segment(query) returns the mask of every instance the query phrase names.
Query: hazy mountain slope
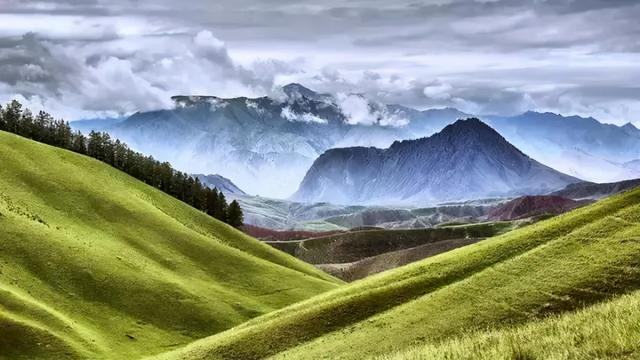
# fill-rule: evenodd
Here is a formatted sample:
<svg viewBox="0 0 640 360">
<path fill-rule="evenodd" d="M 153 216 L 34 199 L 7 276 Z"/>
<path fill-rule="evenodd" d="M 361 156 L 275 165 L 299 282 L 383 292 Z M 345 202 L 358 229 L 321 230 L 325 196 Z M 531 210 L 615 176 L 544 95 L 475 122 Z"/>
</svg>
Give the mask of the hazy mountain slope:
<svg viewBox="0 0 640 360">
<path fill-rule="evenodd" d="M 404 206 L 397 207 L 337 205 L 323 202 L 319 203 L 304 203 L 253 196 L 229 194 L 228 199 L 236 199 L 241 205 L 244 212 L 245 224 L 277 230 L 329 231 L 346 230 L 359 227 L 370 226 L 401 229 L 422 228 L 429 227 L 448 222 L 473 222 L 481 218 L 495 201 L 490 204 L 453 204 L 424 208 L 408 208 Z"/>
<path fill-rule="evenodd" d="M 12 358 L 134 358 L 159 352 L 229 328 L 254 317 L 336 287 L 339 281 L 296 259 L 278 251 L 101 162 L 0 131 L 0 355 Z"/>
<path fill-rule="evenodd" d="M 235 199 L 240 203 L 243 210 L 246 224 L 278 230 L 295 229 L 314 231 L 321 231 L 344 230 L 347 228 L 335 224 L 324 221 L 325 218 L 346 214 L 351 214 L 366 208 L 363 206 L 349 206 L 337 205 L 326 203 L 303 203 L 257 196 L 236 195 L 231 194 L 228 199 Z"/>
<path fill-rule="evenodd" d="M 518 148 L 533 158 L 564 173 L 586 180 L 598 182 L 608 182 L 640 177 L 640 171 L 628 168 L 623 163 L 640 158 L 640 131 L 631 124 L 620 127 L 615 125 L 603 124 L 592 118 L 585 118 L 577 116 L 563 116 L 552 113 L 540 113 L 530 111 L 520 115 L 511 117 L 482 117 L 485 121 Z"/>
<path fill-rule="evenodd" d="M 232 179 L 242 189 L 252 194 L 283 198 L 292 194 L 315 159 L 324 152 L 332 148 L 360 146 L 385 148 L 397 140 L 415 139 L 431 135 L 459 119 L 473 116 L 451 108 L 419 110 L 399 105 L 384 105 L 355 94 L 319 94 L 297 83 L 283 86 L 281 96 L 225 99 L 214 96 L 174 96 L 175 108 L 137 113 L 122 122 L 73 122 L 73 126 L 84 131 L 92 129 L 107 131 L 140 151 L 169 162 L 178 169 L 191 173 L 216 173 Z M 601 123 L 594 119 L 545 113 L 528 112 L 514 117 L 484 116 L 485 120 L 511 143 L 537 161 L 570 175 L 591 181 L 611 181 L 640 177 L 640 169 L 626 166 L 627 162 L 640 158 L 640 131 L 631 124 L 620 127 Z"/>
<path fill-rule="evenodd" d="M 355 94 L 345 95 L 351 102 L 348 106 L 333 95 L 317 93 L 298 84 L 283 86 L 283 97 L 278 99 L 265 97 L 224 99 L 213 96 L 174 96 L 176 108 L 138 113 L 115 125 L 95 123 L 96 130 L 104 130 L 138 150 L 170 163 L 177 168 L 190 173 L 215 173 L 232 179 L 240 188 L 249 193 L 282 198 L 292 195 L 312 163 L 324 151 L 334 147 L 353 146 L 388 146 L 396 140 L 418 137 L 439 130 L 441 124 L 455 121 L 461 113 L 450 109 L 420 111 L 375 103 Z M 411 119 L 415 120 L 411 126 L 402 126 Z"/>
<path fill-rule="evenodd" d="M 379 274 L 250 321 L 222 334 L 198 341 L 184 348 L 158 357 L 163 359 L 262 358 L 275 355 L 279 358 L 363 358 L 391 353 L 423 343 L 435 343 L 476 330 L 491 330 L 539 319 L 551 313 L 573 310 L 640 287 L 640 190 L 634 190 L 541 222 L 397 269 Z"/>
<path fill-rule="evenodd" d="M 568 185 L 566 188 L 552 193 L 552 195 L 565 197 L 575 199 L 598 199 L 612 195 L 620 192 L 629 190 L 640 186 L 640 179 L 635 179 L 618 182 L 610 183 L 599 183 L 601 184 L 586 182 L 582 182 Z"/>
<path fill-rule="evenodd" d="M 346 204 L 401 204 L 432 204 L 445 201 L 453 201 L 523 194 L 540 194 L 561 188 L 578 180 L 547 167 L 528 157 L 508 142 L 494 130 L 477 119 L 460 120 L 428 138 L 395 142 L 390 148 L 384 149 L 362 147 L 334 149 L 327 151 L 315 161 L 292 199 L 304 202 L 316 202 L 323 201 Z"/>
<path fill-rule="evenodd" d="M 231 180 L 220 175 L 214 174 L 212 175 L 196 174 L 192 175 L 199 179 L 201 183 L 211 188 L 215 188 L 220 191 L 221 191 L 226 195 L 232 194 L 241 195 L 246 195 L 246 193 L 233 183 Z"/>
<path fill-rule="evenodd" d="M 371 226 L 395 229 L 426 228 L 449 222 L 458 222 L 467 223 L 477 221 L 484 216 L 490 206 L 472 205 L 448 205 L 428 208 L 404 209 L 382 208 L 377 207 L 367 208 L 351 214 L 341 215 L 325 218 L 324 221 L 347 228 L 353 228 Z"/>
<path fill-rule="evenodd" d="M 114 118 L 110 118 L 92 119 L 80 120 L 72 121 L 70 124 L 73 129 L 88 134 L 90 131 L 99 129 L 100 130 L 106 131 L 112 127 L 125 120 L 126 120 L 126 117 L 118 117 Z"/>
<path fill-rule="evenodd" d="M 571 210 L 580 206 L 586 205 L 588 202 L 574 200 L 558 196 L 525 196 L 517 198 L 505 203 L 492 208 L 487 214 L 488 220 L 497 221 L 505 221 L 544 215 L 557 215 Z"/>
</svg>

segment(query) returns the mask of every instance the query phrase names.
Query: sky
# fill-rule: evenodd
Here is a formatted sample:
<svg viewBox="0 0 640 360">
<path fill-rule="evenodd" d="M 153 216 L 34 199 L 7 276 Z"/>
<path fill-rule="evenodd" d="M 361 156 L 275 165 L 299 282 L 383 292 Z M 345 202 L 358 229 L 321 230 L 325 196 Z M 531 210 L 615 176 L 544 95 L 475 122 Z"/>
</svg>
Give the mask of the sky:
<svg viewBox="0 0 640 360">
<path fill-rule="evenodd" d="M 606 123 L 640 122 L 640 0 L 431 0 L 423 1 L 335 0 L 308 2 L 288 0 L 180 0 L 72 0 L 44 1 L 0 0 L 0 102 L 16 98 L 34 109 L 43 109 L 69 120 L 113 116 L 171 107 L 171 96 L 181 94 L 215 95 L 220 97 L 278 95 L 280 86 L 294 81 L 318 91 L 340 94 L 360 93 L 376 101 L 420 108 L 454 107 L 471 114 L 513 115 L 529 110 L 592 116 Z"/>
</svg>

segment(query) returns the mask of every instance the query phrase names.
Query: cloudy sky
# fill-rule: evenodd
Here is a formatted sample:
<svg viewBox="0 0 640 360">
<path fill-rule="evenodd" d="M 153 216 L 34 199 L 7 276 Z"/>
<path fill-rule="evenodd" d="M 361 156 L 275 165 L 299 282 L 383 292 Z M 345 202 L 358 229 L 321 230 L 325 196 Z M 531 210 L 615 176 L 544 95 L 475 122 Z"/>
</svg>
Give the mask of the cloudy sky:
<svg viewBox="0 0 640 360">
<path fill-rule="evenodd" d="M 335 0 L 308 2 L 288 0 L 170 0 L 72 0 L 44 1 L 0 0 L 0 102 L 16 97 L 35 108 L 43 108 L 70 120 L 170 107 L 170 96 L 178 94 L 203 94 L 225 96 L 276 94 L 278 86 L 295 81 L 317 90 L 338 93 L 363 93 L 378 101 L 424 108 L 451 106 L 475 114 L 514 114 L 527 110 L 550 111 L 596 117 L 603 121 L 621 124 L 630 121 L 640 124 L 640 2 L 636 0 L 409 0 Z"/>
</svg>

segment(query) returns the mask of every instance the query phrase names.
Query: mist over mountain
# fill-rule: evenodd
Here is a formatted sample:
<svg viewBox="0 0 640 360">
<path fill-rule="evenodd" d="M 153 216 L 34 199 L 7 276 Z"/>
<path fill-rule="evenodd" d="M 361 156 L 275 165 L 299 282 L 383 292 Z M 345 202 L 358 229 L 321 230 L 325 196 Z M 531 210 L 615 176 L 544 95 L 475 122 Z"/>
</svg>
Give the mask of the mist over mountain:
<svg viewBox="0 0 640 360">
<path fill-rule="evenodd" d="M 298 84 L 284 86 L 281 99 L 265 97 L 224 99 L 213 96 L 173 96 L 176 106 L 172 109 L 136 113 L 124 121 L 101 128 L 97 121 L 95 129 L 107 131 L 136 149 L 170 162 L 178 168 L 191 173 L 218 173 L 230 179 L 247 193 L 278 197 L 288 197 L 295 191 L 307 170 L 318 156 L 330 148 L 344 146 L 388 146 L 395 140 L 413 137 L 408 125 L 408 117 L 417 118 L 417 114 L 407 114 L 404 110 L 372 102 L 357 94 L 334 96 L 317 93 Z M 438 110 L 432 110 L 424 119 L 435 115 L 453 122 L 458 115 L 445 109 L 441 115 Z"/>
<path fill-rule="evenodd" d="M 517 147 L 540 162 L 571 175 L 587 180 L 597 182 L 619 181 L 640 176 L 640 171 L 629 162 L 640 158 L 640 131 L 634 125 L 629 123 L 621 127 L 609 124 L 602 124 L 595 119 L 576 116 L 565 117 L 554 113 L 539 113 L 530 111 L 514 117 L 486 117 L 486 121 Z"/>
<path fill-rule="evenodd" d="M 530 158 L 508 142 L 493 129 L 479 120 L 475 118 L 457 121 L 431 137 L 396 142 L 386 149 L 358 147 L 334 149 L 327 151 L 316 160 L 293 197 L 297 201 L 315 202 L 322 201 L 345 204 L 430 204 L 441 202 L 526 194 L 540 194 L 559 189 L 581 180 L 561 173 Z"/>
<path fill-rule="evenodd" d="M 286 199 L 295 191 L 315 159 L 328 149 L 358 146 L 385 148 L 397 140 L 415 139 L 431 135 L 459 119 L 473 116 L 452 108 L 419 110 L 400 105 L 387 105 L 371 101 L 359 94 L 328 94 L 318 93 L 299 84 L 290 84 L 283 87 L 279 95 L 270 97 L 225 99 L 214 96 L 173 96 L 175 108 L 137 113 L 123 121 L 79 122 L 72 125 L 84 131 L 92 129 L 107 131 L 140 151 L 169 162 L 179 169 L 192 173 L 219 174 L 230 179 L 247 193 Z M 481 117 L 511 143 L 533 158 L 564 173 L 586 180 L 598 182 L 618 181 L 640 176 L 640 167 L 634 165 L 632 161 L 640 158 L 640 131 L 631 124 L 620 127 L 601 123 L 592 118 L 568 117 L 550 113 L 529 112 L 515 117 Z"/>
</svg>

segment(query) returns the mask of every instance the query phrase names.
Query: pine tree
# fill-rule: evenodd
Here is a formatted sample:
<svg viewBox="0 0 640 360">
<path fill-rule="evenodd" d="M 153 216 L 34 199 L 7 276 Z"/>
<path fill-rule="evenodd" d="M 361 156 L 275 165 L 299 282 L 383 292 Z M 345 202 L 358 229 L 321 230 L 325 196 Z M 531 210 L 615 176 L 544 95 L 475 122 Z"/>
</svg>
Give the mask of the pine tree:
<svg viewBox="0 0 640 360">
<path fill-rule="evenodd" d="M 13 100 L 8 104 L 3 112 L 3 116 L 5 124 L 6 130 L 15 134 L 19 134 L 18 129 L 19 124 L 22 113 L 22 104 L 15 100 Z"/>
<path fill-rule="evenodd" d="M 239 203 L 235 199 L 228 205 L 227 216 L 227 223 L 232 226 L 238 228 L 242 226 L 244 221 L 244 216 L 241 208 Z"/>
<path fill-rule="evenodd" d="M 205 212 L 209 215 L 213 217 L 215 217 L 215 212 L 217 208 L 218 198 L 219 197 L 217 189 L 212 189 L 208 188 L 205 190 L 206 206 Z"/>
<path fill-rule="evenodd" d="M 86 139 L 85 137 L 82 133 L 78 132 L 74 134 L 73 133 L 71 144 L 71 150 L 78 153 L 82 154 L 86 154 L 87 150 L 86 149 Z"/>
<path fill-rule="evenodd" d="M 0 131 L 2 131 L 6 130 L 6 124 L 4 118 L 4 113 L 2 105 L 0 105 Z"/>
<path fill-rule="evenodd" d="M 228 206 L 224 195 L 221 191 L 218 194 L 218 199 L 215 210 L 214 211 L 214 217 L 219 220 L 225 222 L 227 221 L 227 211 Z"/>
</svg>

